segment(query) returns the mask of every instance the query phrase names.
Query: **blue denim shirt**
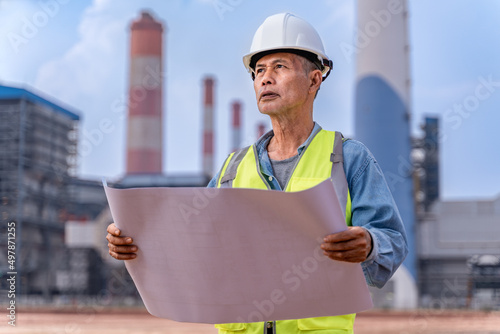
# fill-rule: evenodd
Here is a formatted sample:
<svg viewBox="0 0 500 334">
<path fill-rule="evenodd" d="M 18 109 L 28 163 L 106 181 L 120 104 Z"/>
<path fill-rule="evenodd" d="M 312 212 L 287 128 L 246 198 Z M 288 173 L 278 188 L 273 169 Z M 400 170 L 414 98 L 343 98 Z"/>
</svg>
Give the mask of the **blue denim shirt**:
<svg viewBox="0 0 500 334">
<path fill-rule="evenodd" d="M 404 259 L 408 251 L 405 231 L 400 215 L 381 169 L 370 151 L 361 143 L 355 140 L 347 140 L 343 144 L 344 168 L 351 197 L 352 225 L 365 227 L 372 236 L 373 247 L 369 256 L 361 265 L 368 285 L 375 286 L 381 288 L 392 276 Z M 256 144 L 259 161 L 262 174 L 269 184 L 270 188 L 276 190 L 282 190 L 274 175 L 270 160 L 267 151 L 267 145 L 274 134 L 272 130 L 260 138 Z M 321 127 L 316 122 L 314 128 L 309 137 L 298 149 L 299 156 Z M 207 187 L 216 187 L 219 172 L 209 183 Z"/>
</svg>

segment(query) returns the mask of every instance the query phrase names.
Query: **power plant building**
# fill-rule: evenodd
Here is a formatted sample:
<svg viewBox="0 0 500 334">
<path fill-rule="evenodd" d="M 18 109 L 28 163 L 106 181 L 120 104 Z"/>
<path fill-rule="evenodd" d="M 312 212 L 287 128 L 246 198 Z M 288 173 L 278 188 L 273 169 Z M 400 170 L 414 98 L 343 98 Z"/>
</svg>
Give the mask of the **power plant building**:
<svg viewBox="0 0 500 334">
<path fill-rule="evenodd" d="M 454 201 L 438 201 L 420 219 L 417 238 L 418 242 L 419 271 L 420 279 L 420 303 L 422 307 L 436 308 L 460 308 L 469 307 L 477 309 L 486 308 L 494 309 L 500 305 L 500 195 L 495 198 L 484 200 Z M 480 261 L 488 258 L 493 259 L 485 263 Z"/>
<path fill-rule="evenodd" d="M 64 259 L 64 224 L 70 213 L 68 209 L 72 206 L 72 195 L 69 186 L 75 173 L 77 149 L 77 126 L 80 116 L 73 111 L 52 102 L 26 89 L 4 86 L 0 86 L 0 189 L 2 224 L 15 223 L 17 257 L 18 287 L 23 293 L 39 294 L 48 296 L 56 290 L 55 284 L 57 267 Z M 0 268 L 1 273 L 9 272 L 7 263 L 2 261 Z M 7 249 L 7 237 L 0 241 L 3 249 Z"/>
</svg>

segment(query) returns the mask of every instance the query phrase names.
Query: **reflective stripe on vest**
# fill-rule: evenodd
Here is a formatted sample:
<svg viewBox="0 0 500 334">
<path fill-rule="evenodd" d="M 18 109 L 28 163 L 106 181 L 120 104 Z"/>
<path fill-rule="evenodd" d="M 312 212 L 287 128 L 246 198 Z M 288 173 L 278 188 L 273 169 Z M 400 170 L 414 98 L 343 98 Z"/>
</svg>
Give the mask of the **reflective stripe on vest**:
<svg viewBox="0 0 500 334">
<path fill-rule="evenodd" d="M 351 202 L 343 165 L 342 142 L 342 136 L 340 132 L 335 132 L 320 130 L 314 136 L 310 143 L 305 148 L 300 157 L 288 182 L 285 187 L 285 191 L 301 191 L 312 187 L 331 177 L 345 217 L 347 225 L 351 225 Z M 233 153 L 226 159 L 217 181 L 217 187 L 270 189 L 261 172 L 255 145 L 238 150 Z M 338 333 L 349 334 L 353 332 L 355 314 L 349 314 L 340 316 L 308 318 L 293 320 L 278 320 L 273 323 L 276 334 L 297 334 L 301 333 L 320 334 L 325 330 L 329 333 Z M 267 322 L 256 322 L 252 323 L 235 323 L 214 325 L 219 329 L 219 334 L 237 333 L 242 334 L 260 334 L 265 333 Z"/>
</svg>

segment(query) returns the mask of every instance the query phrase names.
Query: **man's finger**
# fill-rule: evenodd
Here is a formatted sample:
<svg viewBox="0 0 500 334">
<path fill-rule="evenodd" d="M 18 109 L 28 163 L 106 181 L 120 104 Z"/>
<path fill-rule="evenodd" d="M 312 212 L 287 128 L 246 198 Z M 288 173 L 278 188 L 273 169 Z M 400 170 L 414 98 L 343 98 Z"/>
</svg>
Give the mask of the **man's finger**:
<svg viewBox="0 0 500 334">
<path fill-rule="evenodd" d="M 354 235 L 351 230 L 346 230 L 344 231 L 328 235 L 324 237 L 324 242 L 331 243 L 343 242 L 355 239 L 356 237 L 355 233 Z"/>
<path fill-rule="evenodd" d="M 348 251 L 338 251 L 334 252 L 328 251 L 324 251 L 324 255 L 325 255 L 331 259 L 339 261 L 358 263 L 363 262 L 366 258 L 366 256 L 355 250 L 352 250 Z"/>
<path fill-rule="evenodd" d="M 109 243 L 116 245 L 129 245 L 133 243 L 133 239 L 130 237 L 117 237 L 113 235 L 108 233 L 106 237 Z"/>
<path fill-rule="evenodd" d="M 365 239 L 361 239 L 357 238 L 359 239 L 353 239 L 348 241 L 331 243 L 323 243 L 321 244 L 321 248 L 325 251 L 343 251 L 343 252 L 355 249 L 364 248 L 366 247 L 366 243 Z"/>
<path fill-rule="evenodd" d="M 115 253 L 134 253 L 138 250 L 137 246 L 133 245 L 127 246 L 119 246 L 109 243 L 108 242 L 108 246 L 109 250 Z"/>
<path fill-rule="evenodd" d="M 116 259 L 121 260 L 131 260 L 136 258 L 137 256 L 137 254 L 133 253 L 123 254 L 114 252 L 110 250 L 109 249 L 109 254 Z"/>
<path fill-rule="evenodd" d="M 365 233 L 365 232 L 364 228 L 356 226 L 354 227 L 349 225 L 348 229 L 340 232 L 331 234 L 324 237 L 324 242 L 329 242 L 333 243 L 338 242 L 343 242 L 355 239 L 362 237 L 364 237 Z"/>
<path fill-rule="evenodd" d="M 107 228 L 107 232 L 111 234 L 116 236 L 120 236 L 121 232 L 116 226 L 114 223 L 110 223 Z"/>
</svg>

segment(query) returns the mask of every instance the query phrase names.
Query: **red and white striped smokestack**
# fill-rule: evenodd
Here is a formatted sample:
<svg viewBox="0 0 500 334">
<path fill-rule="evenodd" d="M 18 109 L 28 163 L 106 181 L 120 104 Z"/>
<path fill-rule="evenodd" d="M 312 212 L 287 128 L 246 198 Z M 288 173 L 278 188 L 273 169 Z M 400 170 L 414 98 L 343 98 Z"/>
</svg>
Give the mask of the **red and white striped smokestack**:
<svg viewBox="0 0 500 334">
<path fill-rule="evenodd" d="M 231 129 L 232 135 L 231 133 L 232 138 L 231 147 L 232 145 L 231 152 L 233 152 L 240 148 L 241 142 L 241 102 L 237 101 L 233 101 L 232 105 L 232 125 Z"/>
<path fill-rule="evenodd" d="M 264 122 L 259 122 L 257 126 L 257 139 L 263 136 L 266 132 L 266 126 Z"/>
<path fill-rule="evenodd" d="M 211 177 L 213 175 L 214 163 L 214 133 L 213 129 L 214 117 L 214 88 L 215 80 L 209 76 L 204 78 L 203 83 L 204 89 L 203 112 L 203 173 L 206 175 Z"/>
<path fill-rule="evenodd" d="M 162 41 L 163 25 L 154 19 L 150 13 L 143 11 L 139 19 L 132 22 L 131 27 L 131 34 L 128 113 L 127 146 L 127 153 L 126 174 L 162 174 L 162 109 L 163 105 L 162 98 L 163 75 L 162 64 Z"/>
</svg>

